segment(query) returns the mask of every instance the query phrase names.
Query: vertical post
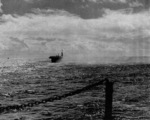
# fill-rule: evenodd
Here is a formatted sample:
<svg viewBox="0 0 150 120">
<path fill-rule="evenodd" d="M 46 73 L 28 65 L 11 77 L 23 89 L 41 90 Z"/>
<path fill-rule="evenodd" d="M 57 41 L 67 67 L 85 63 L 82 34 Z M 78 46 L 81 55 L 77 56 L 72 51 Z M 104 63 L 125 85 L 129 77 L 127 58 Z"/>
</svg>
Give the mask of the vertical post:
<svg viewBox="0 0 150 120">
<path fill-rule="evenodd" d="M 105 93 L 105 113 L 104 120 L 113 120 L 112 113 L 112 109 L 113 95 L 113 82 L 110 82 L 107 78 L 106 81 L 105 86 L 106 84 Z"/>
</svg>

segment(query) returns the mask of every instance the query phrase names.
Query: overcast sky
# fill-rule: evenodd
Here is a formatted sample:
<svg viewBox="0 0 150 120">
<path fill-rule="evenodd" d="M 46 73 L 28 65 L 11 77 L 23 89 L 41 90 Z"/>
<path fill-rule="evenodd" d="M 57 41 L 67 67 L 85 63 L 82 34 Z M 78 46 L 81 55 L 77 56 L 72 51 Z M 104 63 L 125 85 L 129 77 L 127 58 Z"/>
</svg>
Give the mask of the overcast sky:
<svg viewBox="0 0 150 120">
<path fill-rule="evenodd" d="M 150 45 L 149 47 L 150 39 L 150 13 L 148 9 L 148 0 L 127 0 L 1 0 L 0 9 L 1 14 L 0 19 L 0 56 L 3 57 L 27 57 L 25 58 L 43 57 L 47 58 L 49 55 L 58 54 L 63 48 L 66 59 L 89 60 L 99 60 L 106 57 L 138 56 L 150 56 Z"/>
</svg>

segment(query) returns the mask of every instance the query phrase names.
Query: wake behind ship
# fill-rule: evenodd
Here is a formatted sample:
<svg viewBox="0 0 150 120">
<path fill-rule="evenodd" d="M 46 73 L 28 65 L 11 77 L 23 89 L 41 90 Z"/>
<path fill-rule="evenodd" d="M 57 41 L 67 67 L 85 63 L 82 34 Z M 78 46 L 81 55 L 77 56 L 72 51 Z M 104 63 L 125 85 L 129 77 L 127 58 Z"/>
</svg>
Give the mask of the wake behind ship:
<svg viewBox="0 0 150 120">
<path fill-rule="evenodd" d="M 62 50 L 61 55 L 50 56 L 49 58 L 49 60 L 50 58 L 52 63 L 56 63 L 61 61 L 63 57 L 63 52 Z"/>
</svg>

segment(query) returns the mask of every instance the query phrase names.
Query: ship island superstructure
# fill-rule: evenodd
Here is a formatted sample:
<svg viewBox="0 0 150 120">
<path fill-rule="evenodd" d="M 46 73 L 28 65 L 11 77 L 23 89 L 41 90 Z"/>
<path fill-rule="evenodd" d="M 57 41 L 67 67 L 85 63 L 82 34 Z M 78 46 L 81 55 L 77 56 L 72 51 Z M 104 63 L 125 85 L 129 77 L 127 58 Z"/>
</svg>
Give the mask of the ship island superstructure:
<svg viewBox="0 0 150 120">
<path fill-rule="evenodd" d="M 50 56 L 49 58 L 49 60 L 50 58 L 52 63 L 56 63 L 61 61 L 63 57 L 63 52 L 62 50 L 61 55 L 59 55 L 59 54 L 54 56 Z"/>
</svg>

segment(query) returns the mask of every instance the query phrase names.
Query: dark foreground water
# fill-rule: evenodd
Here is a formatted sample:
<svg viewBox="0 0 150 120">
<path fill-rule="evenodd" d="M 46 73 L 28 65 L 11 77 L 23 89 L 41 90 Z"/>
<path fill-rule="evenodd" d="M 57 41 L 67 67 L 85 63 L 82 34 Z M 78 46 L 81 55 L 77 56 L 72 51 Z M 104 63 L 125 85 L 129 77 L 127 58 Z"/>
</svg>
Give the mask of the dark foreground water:
<svg viewBox="0 0 150 120">
<path fill-rule="evenodd" d="M 65 64 L 61 63 L 57 64 L 53 64 L 48 61 L 41 61 L 37 62 L 27 63 L 23 65 L 19 66 L 15 69 L 11 67 L 6 67 L 1 68 L 0 81 L 0 106 L 2 107 L 12 105 L 19 105 L 36 101 L 56 95 L 61 95 L 88 85 L 104 79 L 104 78 L 108 78 L 113 81 L 119 81 L 114 84 L 113 116 L 114 116 L 116 120 L 150 120 L 150 90 L 149 86 L 150 74 L 150 65 L 121 65 L 117 66 L 109 65 L 95 65 L 73 64 Z M 101 85 L 83 93 L 65 98 L 64 99 L 37 105 L 33 107 L 28 107 L 21 111 L 14 111 L 4 112 L 0 114 L 0 120 L 101 120 L 104 116 L 104 105 L 105 95 L 104 91 L 105 86 Z"/>
</svg>

